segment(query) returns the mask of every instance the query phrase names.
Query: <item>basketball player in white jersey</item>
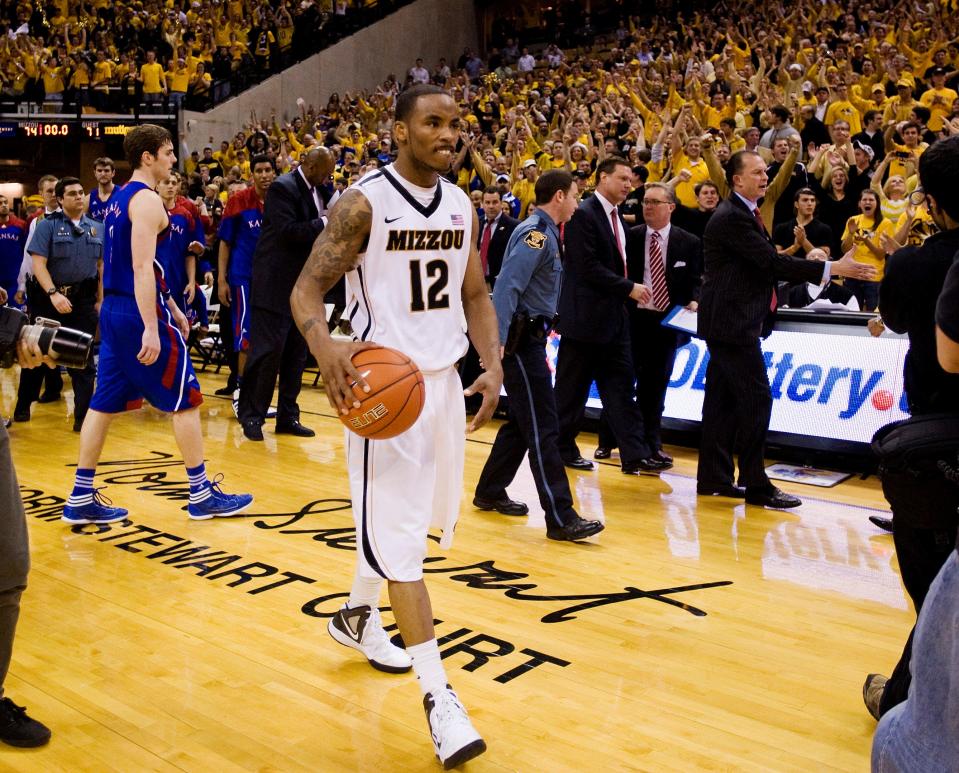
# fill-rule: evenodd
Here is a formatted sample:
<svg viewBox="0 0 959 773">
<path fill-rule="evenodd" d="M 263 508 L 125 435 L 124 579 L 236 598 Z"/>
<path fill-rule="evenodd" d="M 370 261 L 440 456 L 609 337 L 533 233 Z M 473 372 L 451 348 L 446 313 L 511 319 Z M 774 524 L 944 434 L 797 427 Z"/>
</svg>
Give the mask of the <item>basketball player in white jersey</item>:
<svg viewBox="0 0 959 773">
<path fill-rule="evenodd" d="M 376 669 L 393 672 L 416 671 L 436 753 L 447 770 L 481 754 L 486 747 L 447 681 L 433 627 L 433 614 L 422 571 L 430 525 L 443 528 L 442 548 L 450 545 L 462 495 L 466 419 L 463 394 L 454 365 L 468 349 L 462 323 L 465 314 L 469 336 L 488 369 L 465 392 L 482 394 L 484 402 L 466 431 L 476 430 L 488 421 L 496 406 L 502 380 L 498 329 L 476 246 L 477 217 L 467 195 L 439 175 L 449 170 L 460 129 L 459 111 L 452 97 L 435 86 L 417 85 L 398 96 L 393 135 L 400 149 L 395 163 L 371 172 L 346 191 L 330 213 L 329 223 L 316 242 L 291 296 L 292 313 L 320 367 L 330 404 L 342 413 L 358 405 L 350 386 L 355 382 L 368 391 L 368 386 L 351 362 L 352 355 L 374 343 L 395 348 L 413 358 L 425 375 L 426 397 L 422 415 L 408 431 L 390 440 L 365 440 L 346 431 L 352 504 L 357 534 L 357 569 L 348 603 L 334 616 L 327 629 L 336 641 L 361 651 Z M 329 338 L 323 296 L 344 273 L 348 279 L 348 311 L 358 342 L 336 342 Z M 382 626 L 377 608 L 384 579 L 406 650 L 393 646 Z"/>
</svg>

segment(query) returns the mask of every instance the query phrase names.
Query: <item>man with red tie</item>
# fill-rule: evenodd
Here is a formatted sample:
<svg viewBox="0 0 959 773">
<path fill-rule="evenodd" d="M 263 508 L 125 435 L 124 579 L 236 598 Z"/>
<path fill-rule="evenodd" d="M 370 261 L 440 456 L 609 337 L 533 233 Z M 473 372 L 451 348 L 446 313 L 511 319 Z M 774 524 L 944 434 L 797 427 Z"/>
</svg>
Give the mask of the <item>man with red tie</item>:
<svg viewBox="0 0 959 773">
<path fill-rule="evenodd" d="M 676 304 L 696 311 L 702 272 L 702 244 L 699 238 L 670 223 L 676 204 L 672 190 L 663 183 L 650 183 L 645 186 L 642 207 L 645 224 L 629 229 L 626 241 L 626 251 L 630 278 L 651 290 L 651 298 L 630 310 L 630 333 L 636 380 L 637 401 L 643 420 L 644 438 L 654 460 L 672 466 L 672 458 L 661 449 L 661 423 L 668 382 L 672 372 L 677 348 L 688 343 L 689 335 L 660 324 Z M 600 431 L 599 444 L 594 459 L 610 458 L 613 438 L 607 421 L 603 421 Z"/>
<path fill-rule="evenodd" d="M 488 284 L 492 288 L 501 268 L 506 247 L 510 237 L 519 222 L 505 211 L 500 188 L 494 185 L 485 189 L 482 200 L 483 216 L 480 220 L 477 245 Z"/>
<path fill-rule="evenodd" d="M 803 260 L 778 253 L 759 211 L 758 202 L 765 193 L 767 182 L 766 165 L 757 152 L 744 150 L 732 155 L 725 171 L 732 194 L 717 207 L 704 232 L 704 273 L 698 316 L 698 335 L 706 341 L 709 352 L 703 408 L 702 437 L 697 478 L 697 493 L 745 499 L 748 504 L 780 508 L 801 506 L 801 500 L 778 489 L 767 478 L 764 466 L 765 439 L 772 408 L 772 398 L 759 338 L 769 336 L 775 319 L 777 281 L 824 283 L 834 274 L 868 280 L 874 273 L 874 268 L 852 260 L 852 252 L 832 263 L 813 249 Z M 739 449 L 739 487 L 734 484 L 733 447 Z"/>
<path fill-rule="evenodd" d="M 626 257 L 626 225 L 618 209 L 632 189 L 632 174 L 628 161 L 618 157 L 609 157 L 597 166 L 595 195 L 586 200 L 575 212 L 565 229 L 564 281 L 560 295 L 558 329 L 562 337 L 558 357 L 555 389 L 559 429 L 560 454 L 566 466 L 581 470 L 593 470 L 593 464 L 582 456 L 576 442 L 591 384 L 595 380 L 620 454 L 623 474 L 657 473 L 669 466 L 652 458 L 652 450 L 645 441 L 642 416 L 634 399 L 634 376 L 627 306 L 649 302 L 653 295 L 650 288 L 629 278 Z"/>
</svg>

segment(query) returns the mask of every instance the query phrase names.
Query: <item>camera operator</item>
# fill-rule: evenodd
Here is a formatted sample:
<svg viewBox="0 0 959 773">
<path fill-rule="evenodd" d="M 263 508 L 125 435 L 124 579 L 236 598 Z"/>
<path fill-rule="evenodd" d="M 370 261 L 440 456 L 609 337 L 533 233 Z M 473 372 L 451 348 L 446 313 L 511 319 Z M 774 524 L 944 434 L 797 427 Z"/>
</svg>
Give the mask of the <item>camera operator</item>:
<svg viewBox="0 0 959 773">
<path fill-rule="evenodd" d="M 12 461 L 9 436 L 0 422 L 0 741 L 15 747 L 35 747 L 43 745 L 49 741 L 51 734 L 49 729 L 27 715 L 24 707 L 19 707 L 3 695 L 3 684 L 9 668 L 16 626 L 19 614 L 20 598 L 26 584 L 29 567 L 29 550 L 27 524 L 17 479 Z M 17 347 L 17 359 L 23 369 L 22 376 L 42 363 L 53 365 L 53 361 L 46 357 L 41 357 L 39 346 L 21 341 Z M 0 303 L 6 302 L 6 291 L 0 288 Z"/>
<path fill-rule="evenodd" d="M 28 282 L 36 291 L 36 285 L 32 283 L 32 260 L 27 248 L 40 222 L 51 215 L 61 210 L 56 195 L 56 184 L 58 180 L 55 175 L 45 174 L 39 179 L 37 187 L 44 204 L 27 219 L 28 227 L 23 245 L 21 266 L 18 275 L 17 292 L 13 298 L 17 306 L 26 303 L 28 311 L 33 299 L 27 297 Z M 14 419 L 20 421 L 29 421 L 31 402 L 46 403 L 60 400 L 63 383 L 59 368 L 42 369 L 42 377 L 43 395 L 40 394 L 40 383 L 35 379 L 29 379 L 27 384 L 19 383 Z"/>
<path fill-rule="evenodd" d="M 38 223 L 35 233 L 26 247 L 33 260 L 33 279 L 29 291 L 31 302 L 31 322 L 40 317 L 57 320 L 65 327 L 75 328 L 92 335 L 96 332 L 101 295 L 100 278 L 102 270 L 103 224 L 84 215 L 84 189 L 79 179 L 65 176 L 56 183 L 56 196 L 62 208 Z M 80 430 L 93 393 L 95 369 L 91 358 L 83 369 L 70 369 L 74 392 L 74 432 Z M 21 374 L 21 382 L 32 382 L 37 390 L 43 372 L 29 371 Z M 14 418 L 18 421 L 29 421 L 29 407 L 20 406 Z"/>
<path fill-rule="evenodd" d="M 870 331 L 877 335 L 885 325 L 895 332 L 908 334 L 909 346 L 904 367 L 904 382 L 912 419 L 901 424 L 906 431 L 910 426 L 946 428 L 948 416 L 959 414 L 959 375 L 944 368 L 937 354 L 936 307 L 959 247 L 959 200 L 954 183 L 959 172 L 959 136 L 934 143 L 919 160 L 919 178 L 925 205 L 940 231 L 918 246 L 906 246 L 890 256 L 880 288 L 881 318 L 870 323 Z M 891 506 L 896 554 L 903 583 L 919 614 L 932 582 L 953 550 L 959 525 L 959 488 L 950 485 L 937 486 L 938 472 L 928 481 L 919 470 L 911 469 L 904 475 L 883 474 L 883 491 Z M 868 711 L 877 719 L 907 698 L 913 674 L 910 669 L 915 635 L 910 634 L 900 659 L 888 680 L 880 674 L 869 674 L 862 690 Z M 935 448 L 942 438 L 923 432 L 926 446 Z"/>
</svg>

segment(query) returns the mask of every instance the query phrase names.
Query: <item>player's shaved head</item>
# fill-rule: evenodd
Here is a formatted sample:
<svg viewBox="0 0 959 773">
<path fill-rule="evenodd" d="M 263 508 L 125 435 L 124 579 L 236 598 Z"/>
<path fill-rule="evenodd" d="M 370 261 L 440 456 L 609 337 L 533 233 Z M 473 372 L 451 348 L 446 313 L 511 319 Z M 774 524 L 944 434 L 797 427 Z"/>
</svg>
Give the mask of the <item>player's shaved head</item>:
<svg viewBox="0 0 959 773">
<path fill-rule="evenodd" d="M 301 163 L 304 175 L 311 185 L 316 186 L 326 184 L 335 166 L 335 161 L 333 155 L 329 149 L 323 146 L 314 146 L 304 156 Z"/>
</svg>

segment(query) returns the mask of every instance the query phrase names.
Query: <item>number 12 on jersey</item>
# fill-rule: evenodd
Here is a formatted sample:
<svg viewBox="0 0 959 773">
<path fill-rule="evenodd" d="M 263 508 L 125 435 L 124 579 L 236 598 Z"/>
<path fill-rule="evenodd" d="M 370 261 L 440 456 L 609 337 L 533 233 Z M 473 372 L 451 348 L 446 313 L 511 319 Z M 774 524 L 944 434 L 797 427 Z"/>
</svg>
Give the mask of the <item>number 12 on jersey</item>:
<svg viewBox="0 0 959 773">
<path fill-rule="evenodd" d="M 420 260 L 410 260 L 411 302 L 410 308 L 412 312 L 450 308 L 449 295 L 446 291 L 449 279 L 449 267 L 447 262 L 439 257 L 425 262 L 425 268 Z M 426 295 L 424 300 L 424 285 L 428 285 L 426 291 Z"/>
</svg>

